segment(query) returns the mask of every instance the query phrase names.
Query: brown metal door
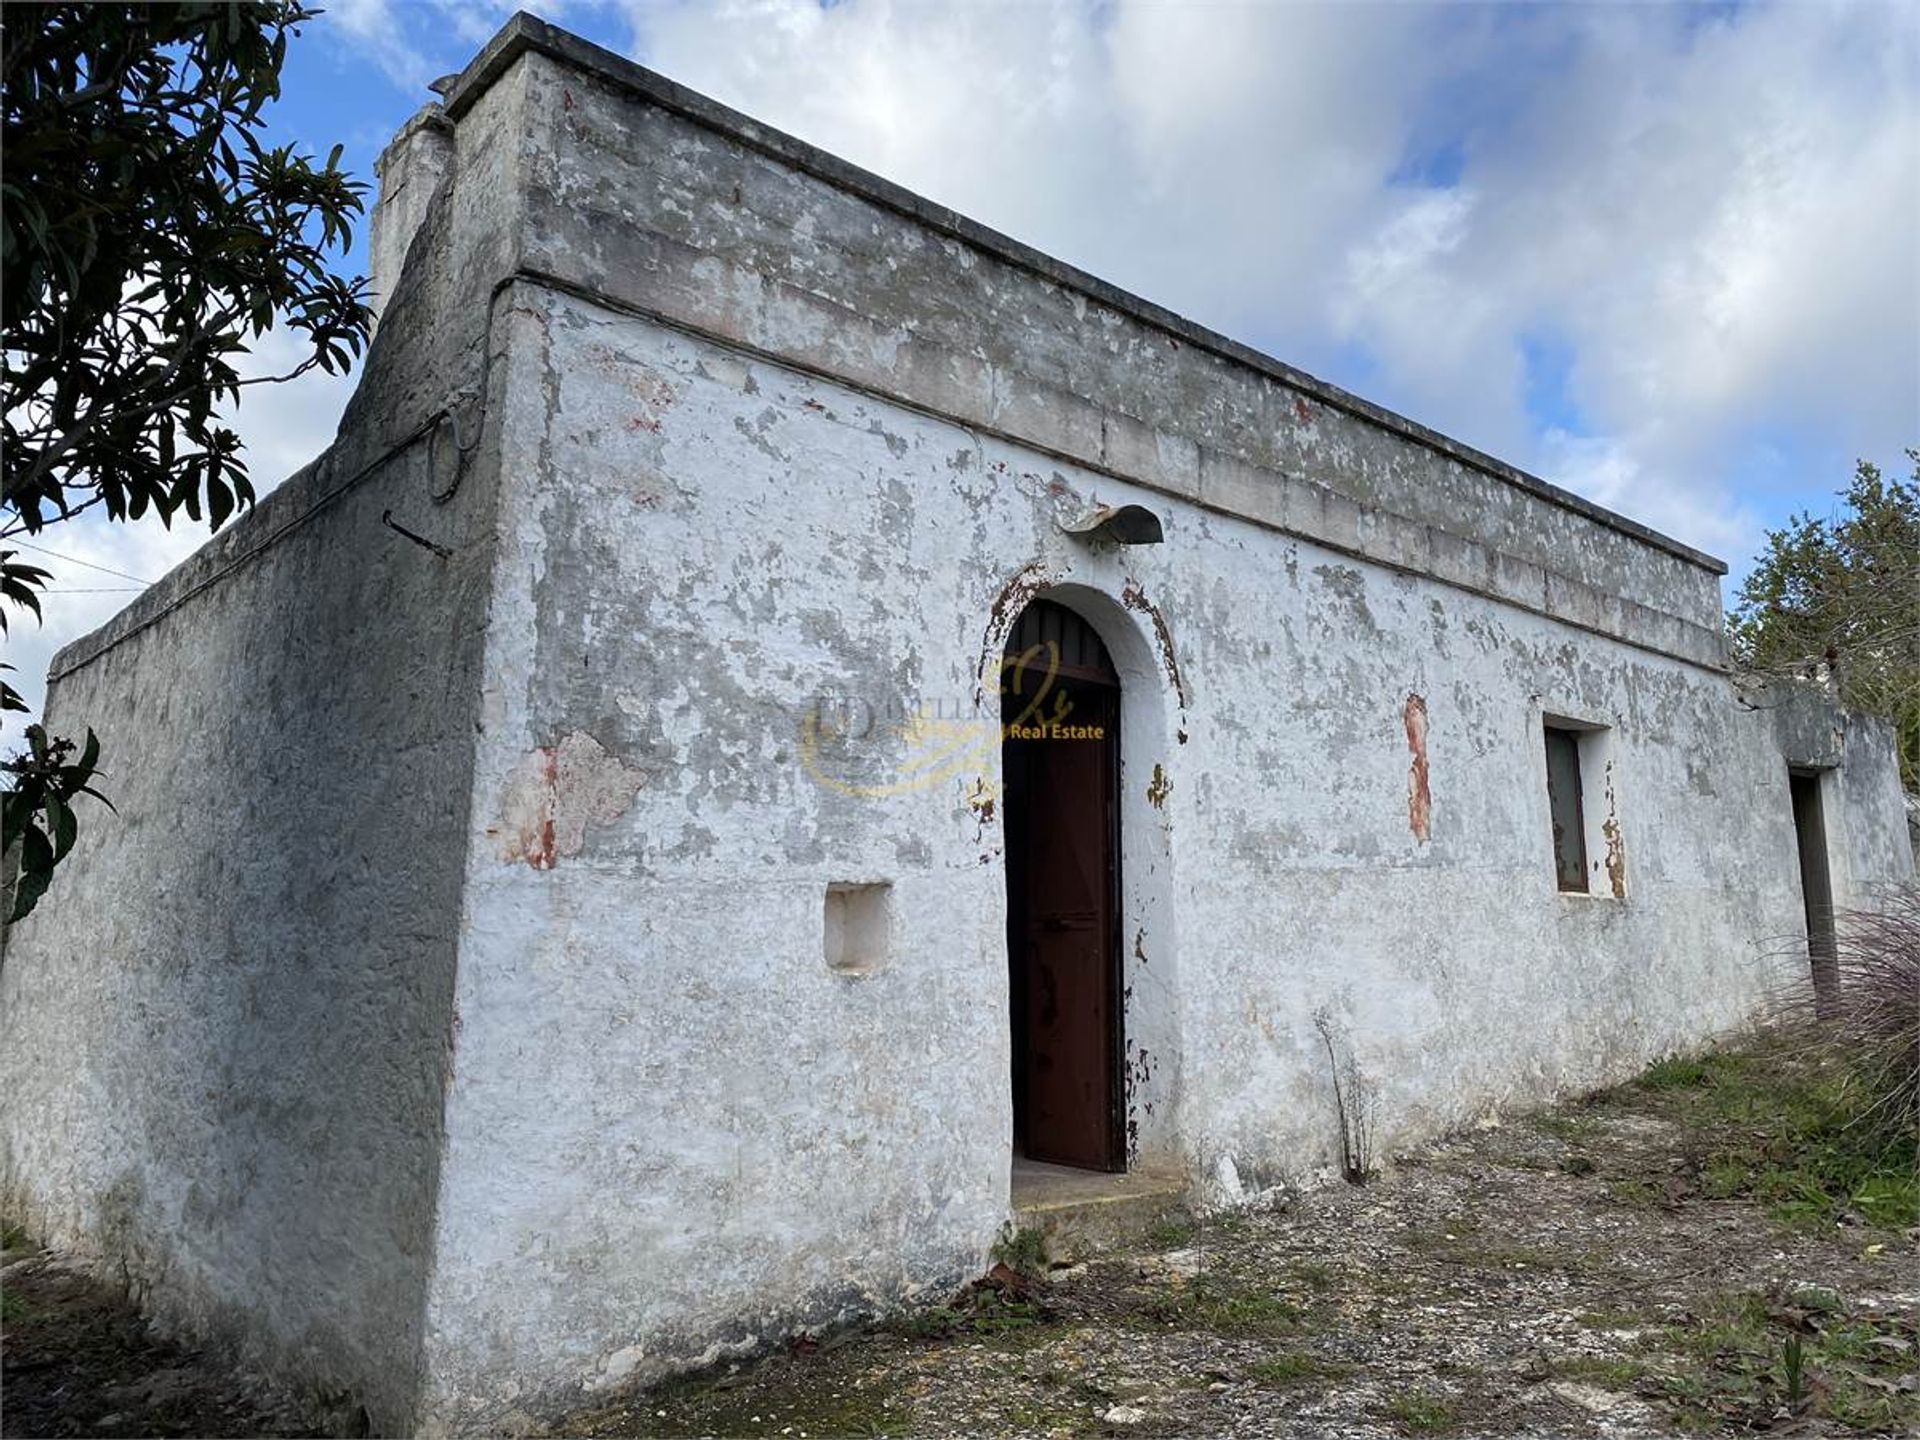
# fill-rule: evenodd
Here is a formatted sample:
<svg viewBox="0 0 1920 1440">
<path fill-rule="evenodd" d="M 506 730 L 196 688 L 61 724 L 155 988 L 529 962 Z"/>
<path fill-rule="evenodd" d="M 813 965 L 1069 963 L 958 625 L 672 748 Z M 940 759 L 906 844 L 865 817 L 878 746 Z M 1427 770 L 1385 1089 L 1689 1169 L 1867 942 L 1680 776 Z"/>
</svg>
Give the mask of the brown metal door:
<svg viewBox="0 0 1920 1440">
<path fill-rule="evenodd" d="M 1004 747 L 1009 879 L 1009 951 L 1014 1010 L 1014 1088 L 1017 1144 L 1030 1158 L 1094 1169 L 1123 1170 L 1124 1151 L 1118 1114 L 1121 1017 L 1117 971 L 1118 844 L 1117 839 L 1118 689 L 1077 666 L 1075 674 L 1048 676 L 1042 723 L 1010 728 Z M 1035 713 L 1031 702 L 1038 688 L 1030 675 L 1020 691 L 1024 706 L 1010 694 L 1006 708 L 1010 725 L 1020 711 Z"/>
</svg>

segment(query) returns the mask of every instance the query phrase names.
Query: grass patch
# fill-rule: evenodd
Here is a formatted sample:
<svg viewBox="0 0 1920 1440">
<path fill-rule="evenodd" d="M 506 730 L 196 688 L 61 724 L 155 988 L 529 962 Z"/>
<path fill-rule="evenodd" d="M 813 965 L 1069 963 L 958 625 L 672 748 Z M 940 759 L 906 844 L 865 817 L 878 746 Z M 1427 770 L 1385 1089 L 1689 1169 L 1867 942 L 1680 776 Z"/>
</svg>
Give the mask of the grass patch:
<svg viewBox="0 0 1920 1440">
<path fill-rule="evenodd" d="M 1301 1283 L 1314 1290 L 1323 1292 L 1333 1288 L 1339 1277 L 1336 1268 L 1323 1262 L 1303 1261 L 1292 1265 L 1292 1273 Z"/>
<path fill-rule="evenodd" d="M 1751 1168 L 1738 1157 L 1723 1154 L 1711 1157 L 1702 1165 L 1699 1178 L 1701 1192 L 1709 1198 L 1718 1199 L 1736 1198 L 1746 1192 L 1751 1182 Z"/>
<path fill-rule="evenodd" d="M 1197 1236 L 1197 1228 L 1192 1220 L 1185 1218 L 1168 1218 L 1155 1223 L 1149 1230 L 1146 1239 L 1151 1248 L 1162 1251 L 1177 1250 L 1187 1247 Z"/>
<path fill-rule="evenodd" d="M 1696 1088 L 1711 1083 L 1716 1077 L 1716 1061 L 1724 1057 L 1710 1055 L 1674 1055 L 1656 1061 L 1633 1082 L 1640 1089 L 1651 1091 L 1678 1090 Z"/>
<path fill-rule="evenodd" d="M 1610 1103 L 1649 1110 L 1708 1140 L 1698 1165 L 1699 1189 L 1711 1198 L 1748 1198 L 1766 1207 L 1776 1219 L 1794 1226 L 1827 1226 L 1844 1217 L 1895 1230 L 1920 1223 L 1920 1159 L 1913 1134 L 1877 1132 L 1858 1121 L 1870 1101 L 1856 1076 L 1837 1058 L 1777 1040 L 1752 1047 L 1658 1061 L 1636 1081 L 1607 1095 Z M 1616 1201 L 1630 1205 L 1655 1204 L 1661 1196 L 1647 1181 L 1623 1180 L 1610 1187 Z"/>
<path fill-rule="evenodd" d="M 1710 1298 L 1689 1321 L 1666 1330 L 1677 1364 L 1659 1382 L 1675 1423 L 1690 1429 L 1765 1427 L 1781 1411 L 1825 1419 L 1846 1428 L 1881 1433 L 1920 1433 L 1920 1395 L 1901 1387 L 1920 1338 L 1920 1327 L 1905 1318 L 1847 1314 L 1842 1298 L 1824 1287 L 1802 1286 L 1774 1293 L 1728 1292 Z"/>
<path fill-rule="evenodd" d="M 1274 1388 L 1284 1388 L 1316 1381 L 1335 1379 L 1351 1374 L 1354 1367 L 1346 1363 L 1324 1359 L 1305 1352 L 1288 1352 L 1248 1365 L 1246 1375 L 1257 1383 Z"/>
<path fill-rule="evenodd" d="M 1015 1431 L 1032 1431 L 1050 1434 L 1065 1432 L 1077 1434 L 1095 1432 L 1097 1428 L 1093 1417 L 1085 1409 L 1064 1405 L 1030 1401 L 1018 1401 L 999 1417 L 1005 1429 Z"/>
<path fill-rule="evenodd" d="M 1707 1360 L 1738 1356 L 1766 1350 L 1767 1305 L 1765 1295 L 1747 1292 L 1718 1295 L 1704 1304 L 1690 1323 L 1670 1328 L 1670 1334 L 1679 1347 Z"/>
<path fill-rule="evenodd" d="M 1542 1133 L 1570 1144 L 1582 1143 L 1593 1137 L 1600 1118 L 1586 1109 L 1572 1110 L 1564 1107 L 1535 1113 L 1528 1118 L 1533 1127 Z"/>
<path fill-rule="evenodd" d="M 879 1327 L 881 1331 L 907 1339 L 925 1341 L 944 1339 L 958 1333 L 965 1323 L 965 1317 L 956 1309 L 950 1306 L 938 1306 L 913 1310 L 886 1318 Z"/>
<path fill-rule="evenodd" d="M 795 1428 L 813 1434 L 859 1437 L 883 1437 L 906 1436 L 912 1431 L 912 1416 L 904 1407 L 894 1408 L 881 1401 L 850 1397 L 839 1404 L 812 1408 Z"/>
<path fill-rule="evenodd" d="M 1044 1278 L 1048 1271 L 1049 1261 L 1044 1233 L 1035 1228 L 1016 1228 L 1009 1224 L 994 1244 L 991 1254 L 994 1261 L 1006 1265 L 1017 1273 L 1032 1278 Z"/>
<path fill-rule="evenodd" d="M 1608 1195 L 1615 1203 L 1629 1208 L 1642 1209 L 1652 1208 L 1659 1205 L 1664 1199 L 1664 1192 L 1649 1179 L 1638 1176 L 1629 1176 L 1609 1183 L 1607 1187 Z"/>
<path fill-rule="evenodd" d="M 643 1398 L 617 1412 L 604 1412 L 608 1420 L 618 1415 L 619 1433 L 644 1436 L 773 1435 L 860 1436 L 901 1436 L 912 1431 L 912 1403 L 906 1392 L 890 1379 L 880 1384 L 821 1379 L 799 1373 L 782 1372 L 740 1383 L 709 1375 L 673 1379 L 647 1392 Z"/>
<path fill-rule="evenodd" d="M 1295 1334 L 1303 1328 L 1306 1317 L 1301 1307 L 1267 1291 L 1203 1275 L 1184 1288 L 1156 1295 L 1142 1310 L 1149 1318 L 1175 1327 L 1231 1336 L 1266 1336 Z"/>
<path fill-rule="evenodd" d="M 1005 1296 L 991 1289 L 975 1289 L 953 1304 L 908 1311 L 888 1318 L 879 1328 L 885 1332 L 916 1341 L 940 1341 L 960 1336 L 991 1337 L 1032 1330 L 1047 1324 L 1052 1317 L 1035 1302 Z"/>
<path fill-rule="evenodd" d="M 1479 1221 L 1471 1215 L 1462 1214 L 1442 1217 L 1431 1225 L 1413 1227 L 1407 1230 L 1404 1238 L 1408 1246 L 1415 1249 L 1436 1251 L 1449 1249 L 1472 1239 L 1479 1231 Z"/>
<path fill-rule="evenodd" d="M 1782 1297 L 1787 1304 L 1817 1315 L 1835 1315 L 1843 1313 L 1847 1307 L 1845 1301 L 1838 1291 L 1826 1286 L 1815 1284 L 1797 1284 L 1787 1288 Z"/>
<path fill-rule="evenodd" d="M 1448 1264 L 1479 1270 L 1510 1271 L 1552 1269 L 1571 1273 L 1585 1268 L 1585 1260 L 1571 1253 L 1554 1251 L 1481 1234 L 1476 1223 L 1444 1219 L 1437 1227 L 1412 1230 L 1406 1237 L 1408 1245 Z"/>
<path fill-rule="evenodd" d="M 1390 1397 L 1386 1403 L 1387 1415 L 1404 1431 L 1415 1434 L 1442 1433 L 1457 1427 L 1460 1417 L 1454 1403 L 1446 1397 L 1430 1391 L 1409 1391 Z"/>
<path fill-rule="evenodd" d="M 1612 1390 L 1629 1390 L 1649 1375 L 1648 1365 L 1641 1361 L 1617 1357 L 1593 1356 L 1567 1356 L 1550 1361 L 1550 1368 L 1557 1378 L 1589 1384 Z"/>
</svg>

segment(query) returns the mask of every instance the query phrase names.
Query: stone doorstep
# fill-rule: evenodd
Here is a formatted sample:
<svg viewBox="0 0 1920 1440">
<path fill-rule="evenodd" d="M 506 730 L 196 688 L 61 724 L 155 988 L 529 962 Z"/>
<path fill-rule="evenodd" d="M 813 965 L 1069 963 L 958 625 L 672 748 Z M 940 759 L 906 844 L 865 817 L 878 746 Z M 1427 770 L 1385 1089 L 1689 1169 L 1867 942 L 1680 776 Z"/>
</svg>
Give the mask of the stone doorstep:
<svg viewBox="0 0 1920 1440">
<path fill-rule="evenodd" d="M 1055 1263 L 1076 1263 L 1104 1251 L 1140 1245 L 1157 1224 L 1189 1215 L 1186 1178 L 1176 1170 L 1146 1169 L 1117 1174 L 1081 1170 L 1016 1157 L 1013 1164 L 1012 1207 L 1015 1227 L 1040 1231 L 1045 1239 L 1048 1256 Z"/>
</svg>

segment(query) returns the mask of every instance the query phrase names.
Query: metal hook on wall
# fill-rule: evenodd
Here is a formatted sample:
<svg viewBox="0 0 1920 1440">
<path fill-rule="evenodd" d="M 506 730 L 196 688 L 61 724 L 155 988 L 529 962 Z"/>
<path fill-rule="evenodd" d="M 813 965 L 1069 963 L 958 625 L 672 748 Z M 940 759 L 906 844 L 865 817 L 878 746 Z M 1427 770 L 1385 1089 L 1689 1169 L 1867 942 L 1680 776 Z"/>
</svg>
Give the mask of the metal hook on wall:
<svg viewBox="0 0 1920 1440">
<path fill-rule="evenodd" d="M 468 457 L 479 441 L 478 391 L 470 387 L 463 387 L 451 394 L 447 405 L 436 418 L 428 436 L 428 467 L 433 483 L 429 496 L 436 505 L 448 502 L 458 490 L 468 464 Z M 469 438 L 462 411 L 467 407 L 473 407 L 473 434 Z M 443 449 L 442 431 L 449 432 L 453 447 L 451 452 Z M 443 456 L 450 456 L 450 461 L 443 464 Z"/>
</svg>

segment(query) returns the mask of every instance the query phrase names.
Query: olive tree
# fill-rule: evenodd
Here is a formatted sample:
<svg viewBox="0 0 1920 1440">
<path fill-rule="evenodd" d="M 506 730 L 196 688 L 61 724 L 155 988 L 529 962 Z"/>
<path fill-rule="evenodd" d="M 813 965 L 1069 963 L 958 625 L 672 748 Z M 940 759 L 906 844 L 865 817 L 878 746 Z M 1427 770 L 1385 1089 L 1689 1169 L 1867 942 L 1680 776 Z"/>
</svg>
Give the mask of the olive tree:
<svg viewBox="0 0 1920 1440">
<path fill-rule="evenodd" d="M 1825 519 L 1802 513 L 1769 535 L 1757 565 L 1742 585 L 1729 618 L 1729 639 L 1736 662 L 1750 671 L 1823 683 L 1845 704 L 1886 717 L 1895 727 L 1902 783 L 1910 791 L 1920 790 L 1920 451 L 1907 451 L 1913 470 L 1910 480 L 1887 479 L 1876 465 L 1861 459 L 1838 511 Z"/>
</svg>

